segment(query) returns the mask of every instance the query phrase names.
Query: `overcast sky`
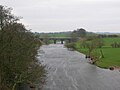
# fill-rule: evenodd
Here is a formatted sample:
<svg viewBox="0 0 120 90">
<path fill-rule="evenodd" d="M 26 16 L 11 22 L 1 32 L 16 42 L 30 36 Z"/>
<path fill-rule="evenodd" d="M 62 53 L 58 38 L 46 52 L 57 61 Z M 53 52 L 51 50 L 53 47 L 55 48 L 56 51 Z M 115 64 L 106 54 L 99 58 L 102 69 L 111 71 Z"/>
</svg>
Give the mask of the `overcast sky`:
<svg viewBox="0 0 120 90">
<path fill-rule="evenodd" d="M 83 28 L 87 30 L 87 31 L 98 32 L 120 32 L 120 0 L 0 0 L 0 4 L 3 5 L 14 8 L 13 9 L 13 13 L 17 16 L 21 16 L 24 18 L 20 21 L 24 23 L 27 28 L 32 29 L 32 31 L 37 32 L 51 32 L 66 31 L 70 31 L 74 30 L 78 28 Z"/>
</svg>

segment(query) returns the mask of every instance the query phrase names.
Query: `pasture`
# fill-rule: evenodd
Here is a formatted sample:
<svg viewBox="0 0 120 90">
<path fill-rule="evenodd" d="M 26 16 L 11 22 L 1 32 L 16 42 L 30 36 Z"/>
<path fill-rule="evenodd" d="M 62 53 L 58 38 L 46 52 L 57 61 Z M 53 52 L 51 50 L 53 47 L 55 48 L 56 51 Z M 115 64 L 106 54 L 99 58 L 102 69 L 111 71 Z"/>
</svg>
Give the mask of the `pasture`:
<svg viewBox="0 0 120 90">
<path fill-rule="evenodd" d="M 94 53 L 93 51 L 94 56 L 95 55 L 100 55 L 100 50 L 102 50 L 104 57 L 105 58 L 101 58 L 97 63 L 96 62 L 97 66 L 104 68 L 108 68 L 112 66 L 120 66 L 120 48 L 112 48 L 111 44 L 115 42 L 116 42 L 120 43 L 120 38 L 116 37 L 118 38 L 103 38 L 104 44 L 105 45 L 101 48 L 97 48 Z M 88 54 L 88 50 L 85 48 L 81 48 L 80 41 L 76 43 L 76 50 L 82 53 L 87 54 Z"/>
</svg>

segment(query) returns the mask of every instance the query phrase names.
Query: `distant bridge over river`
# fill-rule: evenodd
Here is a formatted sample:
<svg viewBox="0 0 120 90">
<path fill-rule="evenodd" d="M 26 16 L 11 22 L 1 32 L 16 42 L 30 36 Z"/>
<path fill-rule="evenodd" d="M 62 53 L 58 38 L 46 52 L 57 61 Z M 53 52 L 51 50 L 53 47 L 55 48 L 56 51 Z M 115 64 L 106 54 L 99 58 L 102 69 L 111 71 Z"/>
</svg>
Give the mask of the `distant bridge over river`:
<svg viewBox="0 0 120 90">
<path fill-rule="evenodd" d="M 65 43 L 63 42 L 66 41 L 70 43 L 73 39 L 74 38 L 68 37 L 51 37 L 47 38 L 43 37 L 40 37 L 40 40 L 43 41 L 45 39 L 53 40 L 54 44 L 56 44 L 58 40 L 59 42 L 60 40 L 61 44 Z"/>
</svg>

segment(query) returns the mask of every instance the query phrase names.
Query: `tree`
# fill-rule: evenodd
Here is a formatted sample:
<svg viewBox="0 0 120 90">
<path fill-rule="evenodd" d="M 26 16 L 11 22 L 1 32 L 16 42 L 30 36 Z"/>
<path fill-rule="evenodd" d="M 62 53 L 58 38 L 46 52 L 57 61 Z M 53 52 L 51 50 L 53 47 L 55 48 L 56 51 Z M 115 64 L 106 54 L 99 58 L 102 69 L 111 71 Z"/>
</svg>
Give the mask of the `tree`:
<svg viewBox="0 0 120 90">
<path fill-rule="evenodd" d="M 75 29 L 71 34 L 72 42 L 76 42 L 78 37 L 77 35 L 77 31 Z"/>
<path fill-rule="evenodd" d="M 87 53 L 88 55 L 87 56 L 91 57 L 92 61 L 93 59 L 93 64 L 97 63 L 95 62 L 97 61 L 101 58 L 104 58 L 103 52 L 101 48 L 100 51 L 99 53 L 97 50 L 97 48 L 100 48 L 104 45 L 104 43 L 102 39 L 94 36 L 95 37 L 89 37 L 89 40 L 88 37 L 85 41 L 84 39 L 81 44 L 83 47 L 88 49 Z"/>
<path fill-rule="evenodd" d="M 86 42 L 86 47 L 88 48 L 89 54 L 90 56 L 91 54 L 91 52 L 97 48 L 101 48 L 104 44 L 103 40 L 101 38 L 93 37 L 92 39 Z"/>
<path fill-rule="evenodd" d="M 104 42 L 102 38 L 98 37 L 93 37 L 93 41 L 94 41 L 96 46 L 98 47 L 96 48 L 102 48 L 102 47 L 104 44 Z"/>
<path fill-rule="evenodd" d="M 48 34 L 44 34 L 43 38 L 44 37 L 43 41 L 47 46 L 49 43 L 49 35 Z"/>
<path fill-rule="evenodd" d="M 8 8 L 4 6 L 0 5 L 0 29 L 3 30 L 4 28 L 5 27 L 11 23 L 17 22 L 19 19 L 18 17 L 11 14 L 11 12 L 12 8 Z"/>
<path fill-rule="evenodd" d="M 78 37 L 82 37 L 82 38 L 86 36 L 86 30 L 82 28 L 78 29 L 77 30 L 77 35 Z"/>
<path fill-rule="evenodd" d="M 75 44 L 76 43 L 66 43 L 65 46 L 66 48 L 67 46 L 68 50 L 75 50 L 76 49 Z"/>
<path fill-rule="evenodd" d="M 42 84 L 43 82 L 43 80 L 46 74 L 45 66 L 43 65 L 39 62 L 38 61 L 36 57 L 37 55 L 37 51 L 41 45 L 41 43 L 30 31 L 26 29 L 24 25 L 20 23 L 17 23 L 17 20 L 14 15 L 11 14 L 11 9 L 5 7 L 0 5 L 0 11 L 1 15 L 0 20 L 1 21 L 0 26 L 1 27 L 0 34 L 0 90 L 16 90 L 17 86 L 20 84 L 29 83 L 27 82 L 35 83 L 37 78 Z"/>
<path fill-rule="evenodd" d="M 93 51 L 94 50 L 95 50 L 97 46 L 95 45 L 96 43 L 92 40 L 93 41 L 88 41 L 84 44 L 86 44 L 86 48 L 88 48 L 88 55 L 91 56 L 91 54 Z"/>
<path fill-rule="evenodd" d="M 86 31 L 86 30 L 82 28 L 80 29 L 74 30 L 71 34 L 72 42 L 76 42 L 78 39 L 78 38 L 82 37 L 80 38 L 84 38 L 85 37 L 87 32 Z"/>
</svg>

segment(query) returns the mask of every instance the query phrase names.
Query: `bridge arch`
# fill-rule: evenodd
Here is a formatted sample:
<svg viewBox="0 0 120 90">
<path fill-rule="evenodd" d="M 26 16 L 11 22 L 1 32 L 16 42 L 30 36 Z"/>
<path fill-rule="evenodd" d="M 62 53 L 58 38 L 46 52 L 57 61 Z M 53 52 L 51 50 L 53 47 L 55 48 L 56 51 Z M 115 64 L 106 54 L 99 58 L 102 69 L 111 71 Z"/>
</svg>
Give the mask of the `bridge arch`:
<svg viewBox="0 0 120 90">
<path fill-rule="evenodd" d="M 69 43 L 73 40 L 72 39 L 71 37 L 52 37 L 48 38 L 48 40 L 52 40 L 54 44 L 56 44 L 58 40 L 59 42 L 60 40 L 61 44 L 64 44 L 64 41 L 68 41 Z M 41 37 L 40 40 L 42 41 L 46 38 L 43 37 Z"/>
</svg>

